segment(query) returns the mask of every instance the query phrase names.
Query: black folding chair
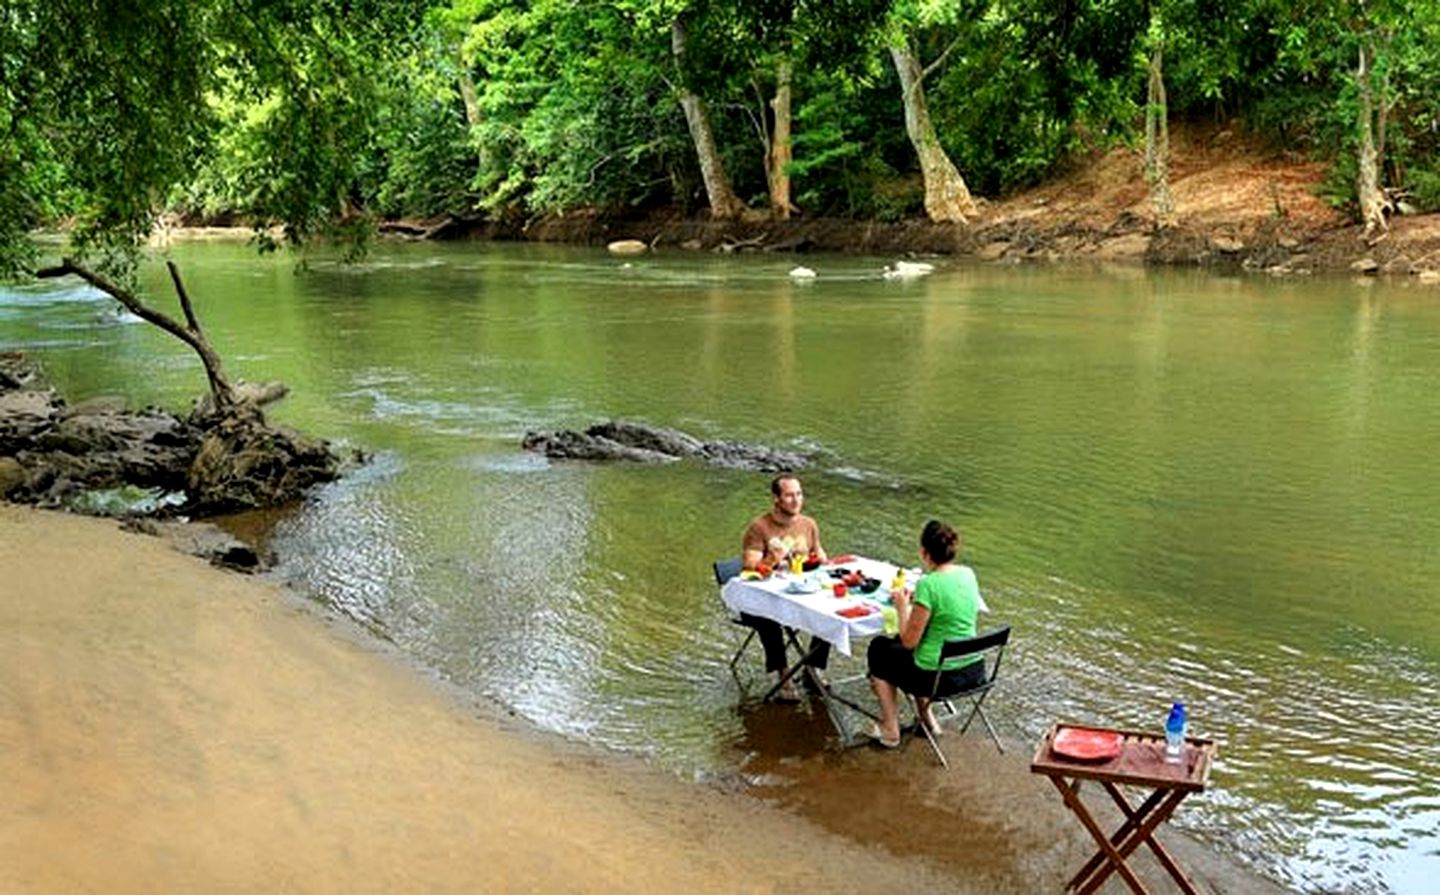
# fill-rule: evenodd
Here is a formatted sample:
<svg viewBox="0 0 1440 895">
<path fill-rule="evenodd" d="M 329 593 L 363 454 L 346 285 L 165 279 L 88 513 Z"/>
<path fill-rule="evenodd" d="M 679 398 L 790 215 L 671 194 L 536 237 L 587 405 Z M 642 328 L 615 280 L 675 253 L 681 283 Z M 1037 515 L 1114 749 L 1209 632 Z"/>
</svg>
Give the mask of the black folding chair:
<svg viewBox="0 0 1440 895">
<path fill-rule="evenodd" d="M 972 704 L 971 711 L 957 733 L 962 736 L 978 714 L 998 749 L 1003 754 L 1003 746 L 983 707 L 984 700 L 996 683 L 1004 651 L 1010 637 L 1011 627 L 1006 625 L 969 638 L 946 641 L 941 648 L 940 665 L 942 669 L 947 659 L 979 655 L 985 664 L 986 673 L 980 684 L 961 690 L 948 692 L 941 672 L 937 670 L 929 697 L 932 703 L 943 703 L 952 714 L 958 714 L 951 700 L 968 698 Z M 909 694 L 916 714 L 916 722 L 944 767 L 948 768 L 948 761 L 935 736 L 925 723 L 915 694 Z"/>
<path fill-rule="evenodd" d="M 731 615 L 730 620 L 733 624 L 746 628 L 746 635 L 729 661 L 730 671 L 739 683 L 740 677 L 737 665 L 752 641 L 757 638 L 757 630 L 738 615 Z M 744 569 L 741 559 L 724 559 L 713 562 L 712 567 L 717 585 L 723 587 L 726 582 L 735 577 Z M 806 656 L 806 650 L 801 646 L 793 629 L 783 628 L 787 658 L 791 649 L 800 657 Z M 773 685 L 765 695 L 765 699 L 773 698 L 783 685 L 795 672 L 799 666 L 798 660 L 796 665 L 785 672 L 780 681 Z"/>
<path fill-rule="evenodd" d="M 713 564 L 714 575 L 717 586 L 723 587 L 725 583 L 739 574 L 743 568 L 743 561 L 737 558 L 717 560 Z M 748 633 L 728 663 L 733 673 L 738 662 L 756 635 L 755 629 L 743 623 L 738 616 L 731 616 L 732 623 L 746 627 Z"/>
</svg>

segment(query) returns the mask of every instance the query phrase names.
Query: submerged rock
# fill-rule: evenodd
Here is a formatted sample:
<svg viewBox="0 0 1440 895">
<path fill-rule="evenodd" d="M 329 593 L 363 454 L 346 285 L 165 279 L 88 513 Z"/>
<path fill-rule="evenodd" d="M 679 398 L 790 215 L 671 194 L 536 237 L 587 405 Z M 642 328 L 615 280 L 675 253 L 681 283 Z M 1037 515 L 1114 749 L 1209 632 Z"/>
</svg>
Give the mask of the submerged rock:
<svg viewBox="0 0 1440 895">
<path fill-rule="evenodd" d="M 521 447 L 558 459 L 663 463 L 692 457 L 722 467 L 771 472 L 798 470 L 808 466 L 809 458 L 797 453 L 756 445 L 725 441 L 704 442 L 684 432 L 627 421 L 616 420 L 594 425 L 583 431 L 526 432 Z"/>
</svg>

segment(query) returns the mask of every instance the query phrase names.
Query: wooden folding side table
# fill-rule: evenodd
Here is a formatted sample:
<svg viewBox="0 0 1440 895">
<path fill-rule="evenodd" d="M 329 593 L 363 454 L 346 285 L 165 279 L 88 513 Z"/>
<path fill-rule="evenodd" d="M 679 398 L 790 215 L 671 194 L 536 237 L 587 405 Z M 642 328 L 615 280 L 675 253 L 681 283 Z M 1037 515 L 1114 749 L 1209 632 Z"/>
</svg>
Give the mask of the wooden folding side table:
<svg viewBox="0 0 1440 895">
<path fill-rule="evenodd" d="M 1067 884 L 1067 889 L 1085 895 L 1095 892 L 1113 872 L 1119 872 L 1133 892 L 1144 895 L 1148 892 L 1126 861 L 1141 844 L 1147 845 L 1185 894 L 1196 895 L 1196 888 L 1155 836 L 1156 829 L 1168 820 L 1185 796 L 1205 790 L 1217 748 L 1212 740 L 1188 737 L 1178 764 L 1165 762 L 1165 739 L 1161 735 L 1055 723 L 1039 743 L 1031 763 L 1031 772 L 1046 775 L 1099 845 L 1099 850 Z M 1057 754 L 1051 747 L 1057 732 L 1066 727 L 1119 735 L 1123 739 L 1117 756 L 1097 761 L 1079 761 Z M 1078 794 L 1083 780 L 1098 781 L 1123 813 L 1126 821 L 1108 838 Z M 1138 807 L 1132 805 L 1120 786 L 1124 785 L 1152 790 Z"/>
</svg>

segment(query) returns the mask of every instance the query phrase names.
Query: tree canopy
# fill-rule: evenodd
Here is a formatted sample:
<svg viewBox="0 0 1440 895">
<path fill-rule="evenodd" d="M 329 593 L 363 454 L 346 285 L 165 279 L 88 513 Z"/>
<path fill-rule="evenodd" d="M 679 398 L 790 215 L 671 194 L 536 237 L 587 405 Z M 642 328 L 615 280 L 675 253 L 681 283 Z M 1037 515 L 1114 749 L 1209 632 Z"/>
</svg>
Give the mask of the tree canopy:
<svg viewBox="0 0 1440 895">
<path fill-rule="evenodd" d="M 123 259 L 165 211 L 238 218 L 298 240 L 394 215 L 530 215 L 590 206 L 707 208 L 718 171 L 742 207 L 779 214 L 778 201 L 803 214 L 888 219 L 921 214 L 930 207 L 920 173 L 926 147 L 941 151 L 973 192 L 993 196 L 1042 181 L 1080 152 L 1143 139 L 1148 98 L 1161 75 L 1170 119 L 1239 120 L 1274 146 L 1331 161 L 1330 196 L 1362 213 L 1366 202 L 1400 197 L 1426 209 L 1440 209 L 1440 55 L 1440 8 L 1427 0 L 1240 0 L 964 0 L 846 0 L 840 3 L 686 0 L 10 0 L 0 12 L 0 272 L 13 275 L 34 265 L 31 230 L 43 224 L 69 223 L 76 251 L 101 261 Z M 907 140 L 906 91 L 890 58 L 898 48 L 916 65 L 933 134 Z M 1368 163 L 1376 190 L 1366 199 Z"/>
</svg>

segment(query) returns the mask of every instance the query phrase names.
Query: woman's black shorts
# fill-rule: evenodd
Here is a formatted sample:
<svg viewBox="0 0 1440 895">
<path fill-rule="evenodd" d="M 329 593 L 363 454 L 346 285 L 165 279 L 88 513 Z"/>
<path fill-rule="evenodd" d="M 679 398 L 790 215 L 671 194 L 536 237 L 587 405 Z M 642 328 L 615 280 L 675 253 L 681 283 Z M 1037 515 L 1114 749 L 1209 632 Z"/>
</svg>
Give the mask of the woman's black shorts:
<svg viewBox="0 0 1440 895">
<path fill-rule="evenodd" d="M 870 643 L 867 652 L 868 671 L 871 676 L 888 682 L 909 693 L 928 698 L 934 688 L 936 672 L 916 666 L 912 651 L 905 648 L 896 637 L 875 637 Z M 980 660 L 959 669 L 941 671 L 939 696 L 954 695 L 982 684 L 985 677 L 985 664 Z"/>
</svg>

